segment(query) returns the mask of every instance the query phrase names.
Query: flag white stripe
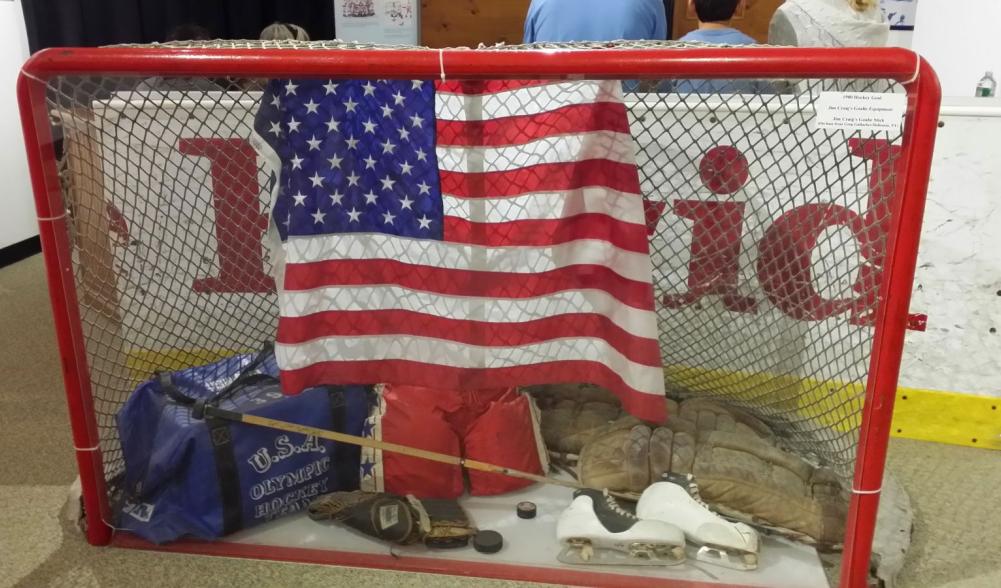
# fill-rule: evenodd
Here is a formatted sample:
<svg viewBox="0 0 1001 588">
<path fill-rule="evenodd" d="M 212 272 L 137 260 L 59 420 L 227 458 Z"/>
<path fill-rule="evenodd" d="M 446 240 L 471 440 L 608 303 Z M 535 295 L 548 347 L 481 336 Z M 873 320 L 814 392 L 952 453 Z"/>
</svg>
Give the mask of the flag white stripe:
<svg viewBox="0 0 1001 588">
<path fill-rule="evenodd" d="M 624 250 L 606 241 L 593 239 L 582 239 L 547 247 L 514 246 L 510 247 L 493 247 L 453 243 L 427 239 L 413 239 L 377 233 L 347 233 L 312 236 L 290 236 L 285 243 L 286 262 L 292 264 L 318 262 L 330 260 L 374 259 L 394 260 L 412 265 L 510 273 L 539 273 L 575 265 L 602 265 L 630 280 L 651 283 L 651 269 L 648 255 Z"/>
<path fill-rule="evenodd" d="M 395 334 L 372 336 L 328 337 L 297 344 L 276 344 L 276 356 L 282 370 L 295 370 L 305 368 L 328 359 L 339 361 L 406 360 L 462 368 L 498 368 L 522 366 L 559 361 L 591 361 L 605 365 L 620 376 L 630 387 L 642 393 L 663 395 L 663 372 L 661 368 L 642 365 L 629 360 L 604 340 L 591 338 L 566 338 L 519 346 L 485 348 L 480 346 L 433 338 Z"/>
<path fill-rule="evenodd" d="M 482 172 L 502 172 L 542 164 L 571 163 L 594 159 L 602 159 L 618 163 L 635 164 L 631 137 L 627 134 L 604 130 L 594 132 L 552 136 L 522 144 L 497 147 L 437 147 L 438 167 L 442 171 L 467 173 L 471 169 L 470 160 L 482 162 Z"/>
<path fill-rule="evenodd" d="M 482 109 L 471 112 L 464 108 L 468 99 L 467 95 L 436 92 L 435 101 L 436 116 L 440 119 L 456 121 L 483 120 L 513 116 L 523 116 L 539 114 L 567 106 L 600 102 L 609 102 L 622 103 L 621 82 L 614 80 L 588 81 L 521 88 L 514 90 L 476 96 L 482 99 Z"/>
<path fill-rule="evenodd" d="M 443 194 L 444 215 L 468 219 L 473 217 L 475 207 L 479 222 L 500 223 L 523 220 L 557 220 L 587 213 L 603 214 L 620 221 L 645 226 L 645 217 L 637 195 L 603 188 L 590 187 L 574 190 L 530 193 L 509 197 L 472 199 Z"/>
<path fill-rule="evenodd" d="M 583 313 L 603 315 L 627 332 L 639 337 L 655 339 L 657 335 L 657 316 L 652 310 L 643 310 L 628 306 L 603 290 L 591 289 L 563 291 L 533 298 L 484 298 L 449 295 L 415 290 L 398 286 L 380 285 L 376 286 L 332 286 L 303 291 L 286 291 L 279 302 L 281 315 L 287 317 L 304 317 L 325 309 L 351 311 L 403 310 L 460 320 L 472 320 L 496 323 L 514 323 L 531 321 L 559 315 Z"/>
</svg>

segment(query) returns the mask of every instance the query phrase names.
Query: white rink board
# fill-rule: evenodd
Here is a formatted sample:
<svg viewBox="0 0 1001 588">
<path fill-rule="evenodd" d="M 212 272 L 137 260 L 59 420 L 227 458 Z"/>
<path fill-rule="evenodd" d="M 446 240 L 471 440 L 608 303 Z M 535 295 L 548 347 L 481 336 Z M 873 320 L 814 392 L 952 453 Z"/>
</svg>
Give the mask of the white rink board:
<svg viewBox="0 0 1001 588">
<path fill-rule="evenodd" d="M 459 500 L 477 529 L 495 530 L 504 537 L 504 547 L 496 554 L 480 554 L 471 547 L 446 550 L 432 550 L 419 546 L 392 546 L 392 553 L 404 560 L 407 556 L 473 562 L 527 566 L 636 576 L 660 580 L 682 580 L 780 588 L 828 588 L 828 582 L 815 549 L 777 538 L 763 537 L 759 569 L 752 571 L 738 571 L 703 563 L 665 567 L 643 566 L 580 566 L 561 563 L 556 558 L 561 549 L 556 539 L 556 523 L 559 513 L 569 505 L 572 491 L 562 487 L 536 485 L 517 492 L 494 497 L 465 497 Z M 390 545 L 331 523 L 316 523 L 303 514 L 298 514 L 228 537 L 226 541 L 250 544 L 386 555 L 390 555 Z M 514 506 L 523 499 L 534 502 L 538 509 L 536 519 L 523 520 L 517 517 Z"/>
<path fill-rule="evenodd" d="M 900 386 L 1001 397 L 1001 266 L 1001 151 L 1001 100 L 952 98 L 944 102 L 940 120 L 945 124 L 938 130 L 911 310 L 929 314 L 927 332 L 908 332 L 900 380 Z"/>
</svg>

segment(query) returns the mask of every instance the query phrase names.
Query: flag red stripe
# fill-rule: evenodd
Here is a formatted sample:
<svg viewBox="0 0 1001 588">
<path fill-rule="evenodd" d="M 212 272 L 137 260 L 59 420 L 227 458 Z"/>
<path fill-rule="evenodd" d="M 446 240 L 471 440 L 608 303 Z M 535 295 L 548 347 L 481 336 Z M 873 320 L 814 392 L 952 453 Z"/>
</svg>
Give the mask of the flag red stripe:
<svg viewBox="0 0 1001 588">
<path fill-rule="evenodd" d="M 456 197 L 473 198 L 513 196 L 535 192 L 571 190 L 594 186 L 602 186 L 622 192 L 641 194 L 636 164 L 614 162 L 603 159 L 591 159 L 577 162 L 542 164 L 505 171 L 477 173 L 468 173 L 444 171 L 439 172 L 442 192 Z"/>
<path fill-rule="evenodd" d="M 625 106 L 621 103 L 599 102 L 600 103 L 572 105 L 534 115 L 512 116 L 481 121 L 462 121 L 438 120 L 436 126 L 437 146 L 500 146 L 521 144 L 551 136 L 599 131 L 611 131 L 630 134 Z"/>
<path fill-rule="evenodd" d="M 402 360 L 372 360 L 368 361 L 329 361 L 317 363 L 301 369 L 281 371 L 282 390 L 287 394 L 295 394 L 319 382 L 337 382 L 341 384 L 359 384 L 386 383 L 407 384 L 442 389 L 483 389 L 502 385 L 519 386 L 579 382 L 588 382 L 604 387 L 617 395 L 628 412 L 641 419 L 662 424 L 666 419 L 666 401 L 663 395 L 643 393 L 628 386 L 619 375 L 603 364 L 590 361 L 559 361 L 511 367 L 471 369 Z"/>
<path fill-rule="evenodd" d="M 410 335 L 440 339 L 481 346 L 500 347 L 526 345 L 547 341 L 556 337 L 567 336 L 602 339 L 633 362 L 654 367 L 661 366 L 660 350 L 655 340 L 630 334 L 603 315 L 584 313 L 554 315 L 531 321 L 512 323 L 499 323 L 454 319 L 405 310 L 374 310 L 370 311 L 327 311 L 300 317 L 286 317 L 279 325 L 277 342 L 289 345 L 307 342 L 318 338 L 335 336 Z"/>
<path fill-rule="evenodd" d="M 353 286 L 391 284 L 410 289 L 459 296 L 518 299 L 537 297 L 569 290 L 599 289 L 605 291 L 625 305 L 644 310 L 650 310 L 653 294 L 651 284 L 627 279 L 605 266 L 597 265 L 575 265 L 538 273 L 504 273 L 458 269 L 449 269 L 415 265 L 387 259 L 354 259 L 288 264 L 285 271 L 285 289 L 289 291 L 302 291 L 333 286 Z"/>
<path fill-rule="evenodd" d="M 645 226 L 627 223 L 599 213 L 585 213 L 562 219 L 530 219 L 498 223 L 474 223 L 458 217 L 444 216 L 444 241 L 493 247 L 518 246 L 549 246 L 582 239 L 602 240 L 611 243 L 621 249 L 644 254 L 649 252 Z"/>
<path fill-rule="evenodd" d="M 515 90 L 524 88 L 541 86 L 565 82 L 550 80 L 475 80 L 457 81 L 448 80 L 436 82 L 436 91 L 438 92 L 471 96 L 489 94 Z"/>
</svg>

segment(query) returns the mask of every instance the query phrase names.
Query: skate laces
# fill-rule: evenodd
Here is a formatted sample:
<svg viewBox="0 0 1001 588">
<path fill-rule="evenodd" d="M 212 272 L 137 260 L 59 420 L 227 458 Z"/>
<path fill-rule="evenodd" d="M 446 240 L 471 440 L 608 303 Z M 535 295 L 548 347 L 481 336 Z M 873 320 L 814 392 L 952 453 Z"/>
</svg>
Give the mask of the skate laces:
<svg viewBox="0 0 1001 588">
<path fill-rule="evenodd" d="M 702 498 L 697 485 L 692 474 L 687 474 L 685 477 L 685 482 L 684 486 L 687 490 L 690 496 L 701 506 L 718 519 L 725 520 L 721 515 L 709 506 L 707 502 Z"/>
<path fill-rule="evenodd" d="M 676 483 L 684 488 L 688 493 L 697 503 L 706 508 L 709 509 L 709 505 L 704 500 L 701 496 L 697 484 L 694 480 L 694 477 L 691 473 L 684 476 L 684 483 L 680 482 L 674 482 Z"/>
<path fill-rule="evenodd" d="M 606 504 L 615 513 L 628 518 L 638 520 L 638 517 L 634 514 L 622 508 L 615 498 L 609 494 L 607 489 L 603 490 L 603 494 Z"/>
</svg>

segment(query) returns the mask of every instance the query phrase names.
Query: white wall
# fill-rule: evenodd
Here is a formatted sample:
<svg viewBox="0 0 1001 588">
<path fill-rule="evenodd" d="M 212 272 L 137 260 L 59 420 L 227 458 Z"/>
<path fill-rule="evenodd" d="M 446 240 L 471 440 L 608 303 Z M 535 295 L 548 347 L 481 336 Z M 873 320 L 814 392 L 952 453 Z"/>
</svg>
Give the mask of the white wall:
<svg viewBox="0 0 1001 588">
<path fill-rule="evenodd" d="M 0 152 L 0 180 L 2 184 L 0 195 L 0 249 L 38 234 L 35 210 L 31 192 L 15 90 L 16 79 L 22 65 L 29 55 L 28 45 L 20 0 L 0 0 L 0 135 L 3 139 L 3 148 Z"/>
<path fill-rule="evenodd" d="M 1001 43 L 998 32 L 1001 22 L 1001 3 L 997 0 L 920 0 L 911 48 L 925 57 L 937 72 L 942 84 L 944 96 L 974 96 L 975 86 L 986 70 L 993 70 L 996 80 L 1001 74 Z"/>
<path fill-rule="evenodd" d="M 1001 190 L 1001 175 L 998 163 L 1001 158 L 1001 104 L 980 98 L 948 98 L 943 105 L 941 120 L 944 126 L 938 130 L 910 312 L 928 314 L 927 332 L 908 332 L 900 380 L 900 386 L 1001 397 L 1001 267 L 1001 258 L 997 253 L 1001 235 L 1001 209 L 997 205 Z"/>
<path fill-rule="evenodd" d="M 887 45 L 893 47 L 911 48 L 913 37 L 913 31 L 901 30 L 890 30 L 888 38 Z"/>
</svg>

